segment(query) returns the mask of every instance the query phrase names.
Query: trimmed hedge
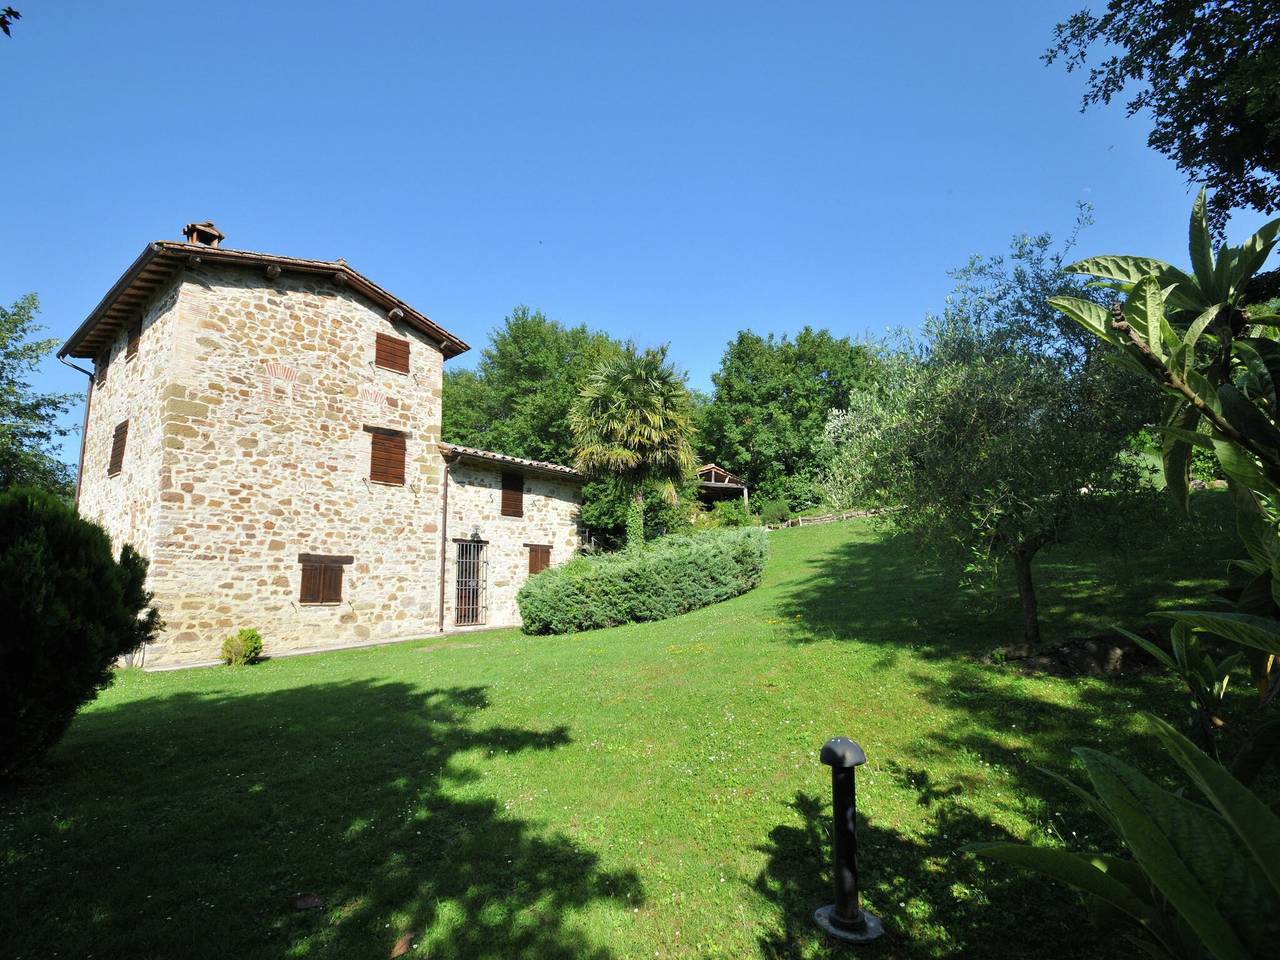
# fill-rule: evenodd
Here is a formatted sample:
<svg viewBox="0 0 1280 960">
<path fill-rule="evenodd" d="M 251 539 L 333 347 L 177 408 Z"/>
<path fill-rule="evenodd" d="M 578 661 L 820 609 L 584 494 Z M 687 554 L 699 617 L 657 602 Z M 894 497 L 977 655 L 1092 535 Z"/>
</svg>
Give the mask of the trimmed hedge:
<svg viewBox="0 0 1280 960">
<path fill-rule="evenodd" d="M 575 558 L 565 565 L 542 572 L 528 580 L 517 596 L 526 634 L 558 634 L 668 618 L 742 594 L 758 584 L 767 559 L 768 543 L 765 531 L 757 527 L 662 538 L 638 550 Z"/>
</svg>

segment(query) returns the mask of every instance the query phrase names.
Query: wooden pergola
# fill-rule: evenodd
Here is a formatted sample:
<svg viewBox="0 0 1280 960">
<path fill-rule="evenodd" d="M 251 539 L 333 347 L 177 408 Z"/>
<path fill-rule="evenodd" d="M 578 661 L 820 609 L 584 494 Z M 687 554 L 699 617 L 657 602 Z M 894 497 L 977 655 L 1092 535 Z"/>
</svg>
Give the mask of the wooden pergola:
<svg viewBox="0 0 1280 960">
<path fill-rule="evenodd" d="M 748 487 L 742 479 L 714 463 L 709 463 L 702 466 L 697 472 L 699 483 L 699 497 L 708 504 L 729 499 L 741 499 L 744 505 L 749 505 Z"/>
</svg>

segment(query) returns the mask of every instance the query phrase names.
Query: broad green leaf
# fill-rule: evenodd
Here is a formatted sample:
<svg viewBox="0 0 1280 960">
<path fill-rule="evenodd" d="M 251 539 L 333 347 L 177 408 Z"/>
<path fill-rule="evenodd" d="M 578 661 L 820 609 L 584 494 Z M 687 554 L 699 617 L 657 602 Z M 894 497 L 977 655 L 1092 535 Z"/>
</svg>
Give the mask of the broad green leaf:
<svg viewBox="0 0 1280 960">
<path fill-rule="evenodd" d="M 1152 615 L 1186 624 L 1194 629 L 1273 654 L 1280 655 L 1280 621 L 1241 613 L 1206 611 L 1156 611 Z"/>
<path fill-rule="evenodd" d="M 1114 817 L 1106 807 L 1096 796 L 1067 778 L 1056 773 L 1046 768 L 1037 767 L 1040 772 L 1053 779 L 1070 791 L 1098 816 L 1100 820 L 1118 835 L 1118 826 Z"/>
<path fill-rule="evenodd" d="M 1165 722 L 1148 714 L 1146 720 L 1173 758 L 1239 837 L 1271 884 L 1275 896 L 1280 899 L 1280 819 L 1251 791 L 1232 777 L 1228 772 Z"/>
<path fill-rule="evenodd" d="M 1243 294 L 1249 282 L 1266 261 L 1280 232 L 1280 218 L 1266 224 L 1240 246 L 1234 268 L 1232 282 L 1238 294 Z"/>
<path fill-rule="evenodd" d="M 1232 384 L 1224 383 L 1217 389 L 1223 415 L 1256 449 L 1270 449 L 1275 455 L 1280 456 L 1280 429 L 1252 402 L 1247 398 Z"/>
<path fill-rule="evenodd" d="M 1205 329 L 1214 319 L 1223 304 L 1215 304 L 1200 314 L 1189 326 L 1183 342 L 1183 360 L 1181 367 L 1183 374 L 1193 366 L 1195 346 Z"/>
<path fill-rule="evenodd" d="M 1162 443 L 1162 467 L 1165 480 L 1167 493 L 1184 516 L 1190 514 L 1190 475 L 1193 450 L 1191 444 L 1183 440 L 1166 437 Z"/>
<path fill-rule="evenodd" d="M 1152 432 L 1160 435 L 1172 437 L 1209 451 L 1213 451 L 1213 444 L 1211 438 L 1206 434 L 1191 429 L 1170 425 L 1156 425 L 1148 428 Z"/>
<path fill-rule="evenodd" d="M 1166 356 L 1166 350 L 1162 338 L 1166 293 L 1157 277 L 1149 276 L 1138 282 L 1123 308 L 1126 320 L 1142 334 L 1152 352 L 1162 359 Z"/>
<path fill-rule="evenodd" d="M 1234 291 L 1231 282 L 1237 251 L 1225 245 L 1219 249 L 1215 266 L 1211 285 L 1207 288 L 1202 287 L 1202 294 L 1207 301 L 1219 300 L 1223 301 L 1234 302 Z"/>
<path fill-rule="evenodd" d="M 1114 630 L 1138 645 L 1169 670 L 1176 672 L 1179 668 L 1171 656 L 1160 647 L 1137 634 L 1120 627 L 1112 625 Z"/>
<path fill-rule="evenodd" d="M 1127 846 L 1148 876 L 1218 960 L 1244 960 L 1252 955 L 1226 914 L 1267 902 L 1247 864 L 1240 861 L 1227 825 L 1212 811 L 1162 789 L 1129 765 L 1095 750 L 1076 749 L 1101 799 L 1114 813 Z"/>
<path fill-rule="evenodd" d="M 1236 339 L 1233 344 L 1234 357 L 1243 362 L 1250 375 L 1265 383 L 1261 393 L 1274 413 L 1277 409 L 1277 402 L 1280 397 L 1280 343 L 1266 338 L 1254 337 Z"/>
<path fill-rule="evenodd" d="M 1266 312 L 1255 314 L 1250 312 L 1249 323 L 1266 326 L 1280 326 L 1280 313 Z"/>
<path fill-rule="evenodd" d="M 1109 312 L 1105 307 L 1087 300 L 1073 297 L 1060 296 L 1049 298 L 1048 303 L 1103 340 L 1115 342 L 1119 339 L 1111 330 L 1109 323 Z"/>
<path fill-rule="evenodd" d="M 1257 491 L 1268 490 L 1272 486 L 1253 456 L 1233 441 L 1220 439 L 1215 435 L 1213 439 L 1215 454 L 1221 468 L 1228 478 Z"/>
<path fill-rule="evenodd" d="M 1189 236 L 1190 257 L 1194 273 L 1201 290 L 1207 294 L 1213 282 L 1215 263 L 1212 245 L 1212 239 L 1207 222 L 1206 209 L 1206 191 L 1202 188 L 1193 205 L 1190 219 Z"/>
<path fill-rule="evenodd" d="M 1140 922 L 1146 920 L 1150 914 L 1150 908 L 1135 896 L 1126 885 L 1095 864 L 1091 857 L 1062 850 L 1002 842 L 968 844 L 962 849 L 976 854 L 1034 870 L 1067 883 L 1081 891 L 1099 898 Z"/>
<path fill-rule="evenodd" d="M 1166 433 L 1162 440 L 1162 466 L 1166 484 L 1166 491 L 1184 516 L 1190 513 L 1190 491 L 1192 450 L 1192 441 L 1180 437 L 1175 434 Z M 1171 429 L 1192 433 L 1200 416 L 1194 407 L 1185 404 L 1174 406 L 1171 420 L 1161 432 Z"/>
<path fill-rule="evenodd" d="M 1064 272 L 1069 273 L 1084 274 L 1127 283 L 1136 283 L 1146 277 L 1163 275 L 1167 271 L 1173 269 L 1168 263 L 1152 258 L 1124 255 L 1103 255 L 1084 259 L 1063 267 Z"/>
<path fill-rule="evenodd" d="M 1280 556 L 1275 530 L 1267 520 L 1251 497 L 1232 496 L 1236 503 L 1235 515 L 1237 531 L 1251 558 L 1263 570 L 1269 570 Z"/>
</svg>

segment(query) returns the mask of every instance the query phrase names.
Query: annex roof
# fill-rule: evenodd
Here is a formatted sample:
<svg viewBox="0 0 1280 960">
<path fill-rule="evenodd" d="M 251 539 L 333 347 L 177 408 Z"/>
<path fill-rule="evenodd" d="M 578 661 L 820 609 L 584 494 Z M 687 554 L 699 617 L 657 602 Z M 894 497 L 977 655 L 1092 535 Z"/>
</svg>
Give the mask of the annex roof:
<svg viewBox="0 0 1280 960">
<path fill-rule="evenodd" d="M 58 357 L 94 358 L 127 326 L 136 321 L 138 312 L 160 285 L 166 282 L 179 270 L 202 263 L 213 263 L 262 267 L 269 278 L 284 272 L 326 275 L 336 283 L 357 291 L 387 311 L 393 319 L 401 320 L 438 342 L 446 359 L 469 350 L 469 345 L 375 283 L 341 259 L 332 261 L 306 259 L 227 248 L 201 243 L 162 240 L 150 243 L 60 349 Z"/>
<path fill-rule="evenodd" d="M 439 447 L 446 460 L 466 459 L 517 467 L 530 472 L 536 472 L 568 479 L 585 480 L 585 476 L 573 468 L 557 464 L 525 459 L 494 452 L 440 442 Z"/>
<path fill-rule="evenodd" d="M 707 463 L 698 469 L 697 474 L 700 481 L 705 485 L 731 486 L 746 487 L 745 482 L 737 476 L 714 463 Z"/>
</svg>

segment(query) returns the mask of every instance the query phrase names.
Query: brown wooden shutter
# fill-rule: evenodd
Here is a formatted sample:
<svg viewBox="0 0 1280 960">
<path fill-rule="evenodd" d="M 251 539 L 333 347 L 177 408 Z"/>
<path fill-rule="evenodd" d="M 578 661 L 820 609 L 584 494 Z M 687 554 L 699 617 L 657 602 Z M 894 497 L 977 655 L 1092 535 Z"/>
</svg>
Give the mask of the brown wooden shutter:
<svg viewBox="0 0 1280 960">
<path fill-rule="evenodd" d="M 299 554 L 298 559 L 301 566 L 301 573 L 299 601 L 304 604 L 327 604 L 340 602 L 342 598 L 343 566 L 353 563 L 353 555 L 340 555 Z"/>
<path fill-rule="evenodd" d="M 527 544 L 529 552 L 528 571 L 530 577 L 550 567 L 550 559 L 551 547 L 547 545 Z"/>
<path fill-rule="evenodd" d="M 409 363 L 410 341 L 386 334 L 378 333 L 376 337 L 375 358 L 375 365 L 382 368 L 405 374 L 409 373 Z"/>
<path fill-rule="evenodd" d="M 318 564 L 303 564 L 301 574 L 300 603 L 321 603 L 321 592 L 322 570 L 325 568 Z"/>
<path fill-rule="evenodd" d="M 132 325 L 129 329 L 126 350 L 126 359 L 132 359 L 138 352 L 141 333 L 141 322 Z"/>
<path fill-rule="evenodd" d="M 128 430 L 128 420 L 116 425 L 113 436 L 108 469 L 108 476 L 113 476 L 121 472 L 125 452 Z"/>
<path fill-rule="evenodd" d="M 398 485 L 403 485 L 405 481 L 405 460 L 406 450 L 404 434 L 387 431 L 371 431 L 371 441 L 370 480 L 377 482 Z"/>
<path fill-rule="evenodd" d="M 336 603 L 342 600 L 343 566 L 335 564 L 330 564 L 319 567 L 322 573 L 321 580 L 321 603 Z"/>
<path fill-rule="evenodd" d="M 523 509 L 524 478 L 521 473 L 503 472 L 501 478 L 502 485 L 501 502 L 501 515 L 511 517 L 523 517 Z"/>
</svg>

